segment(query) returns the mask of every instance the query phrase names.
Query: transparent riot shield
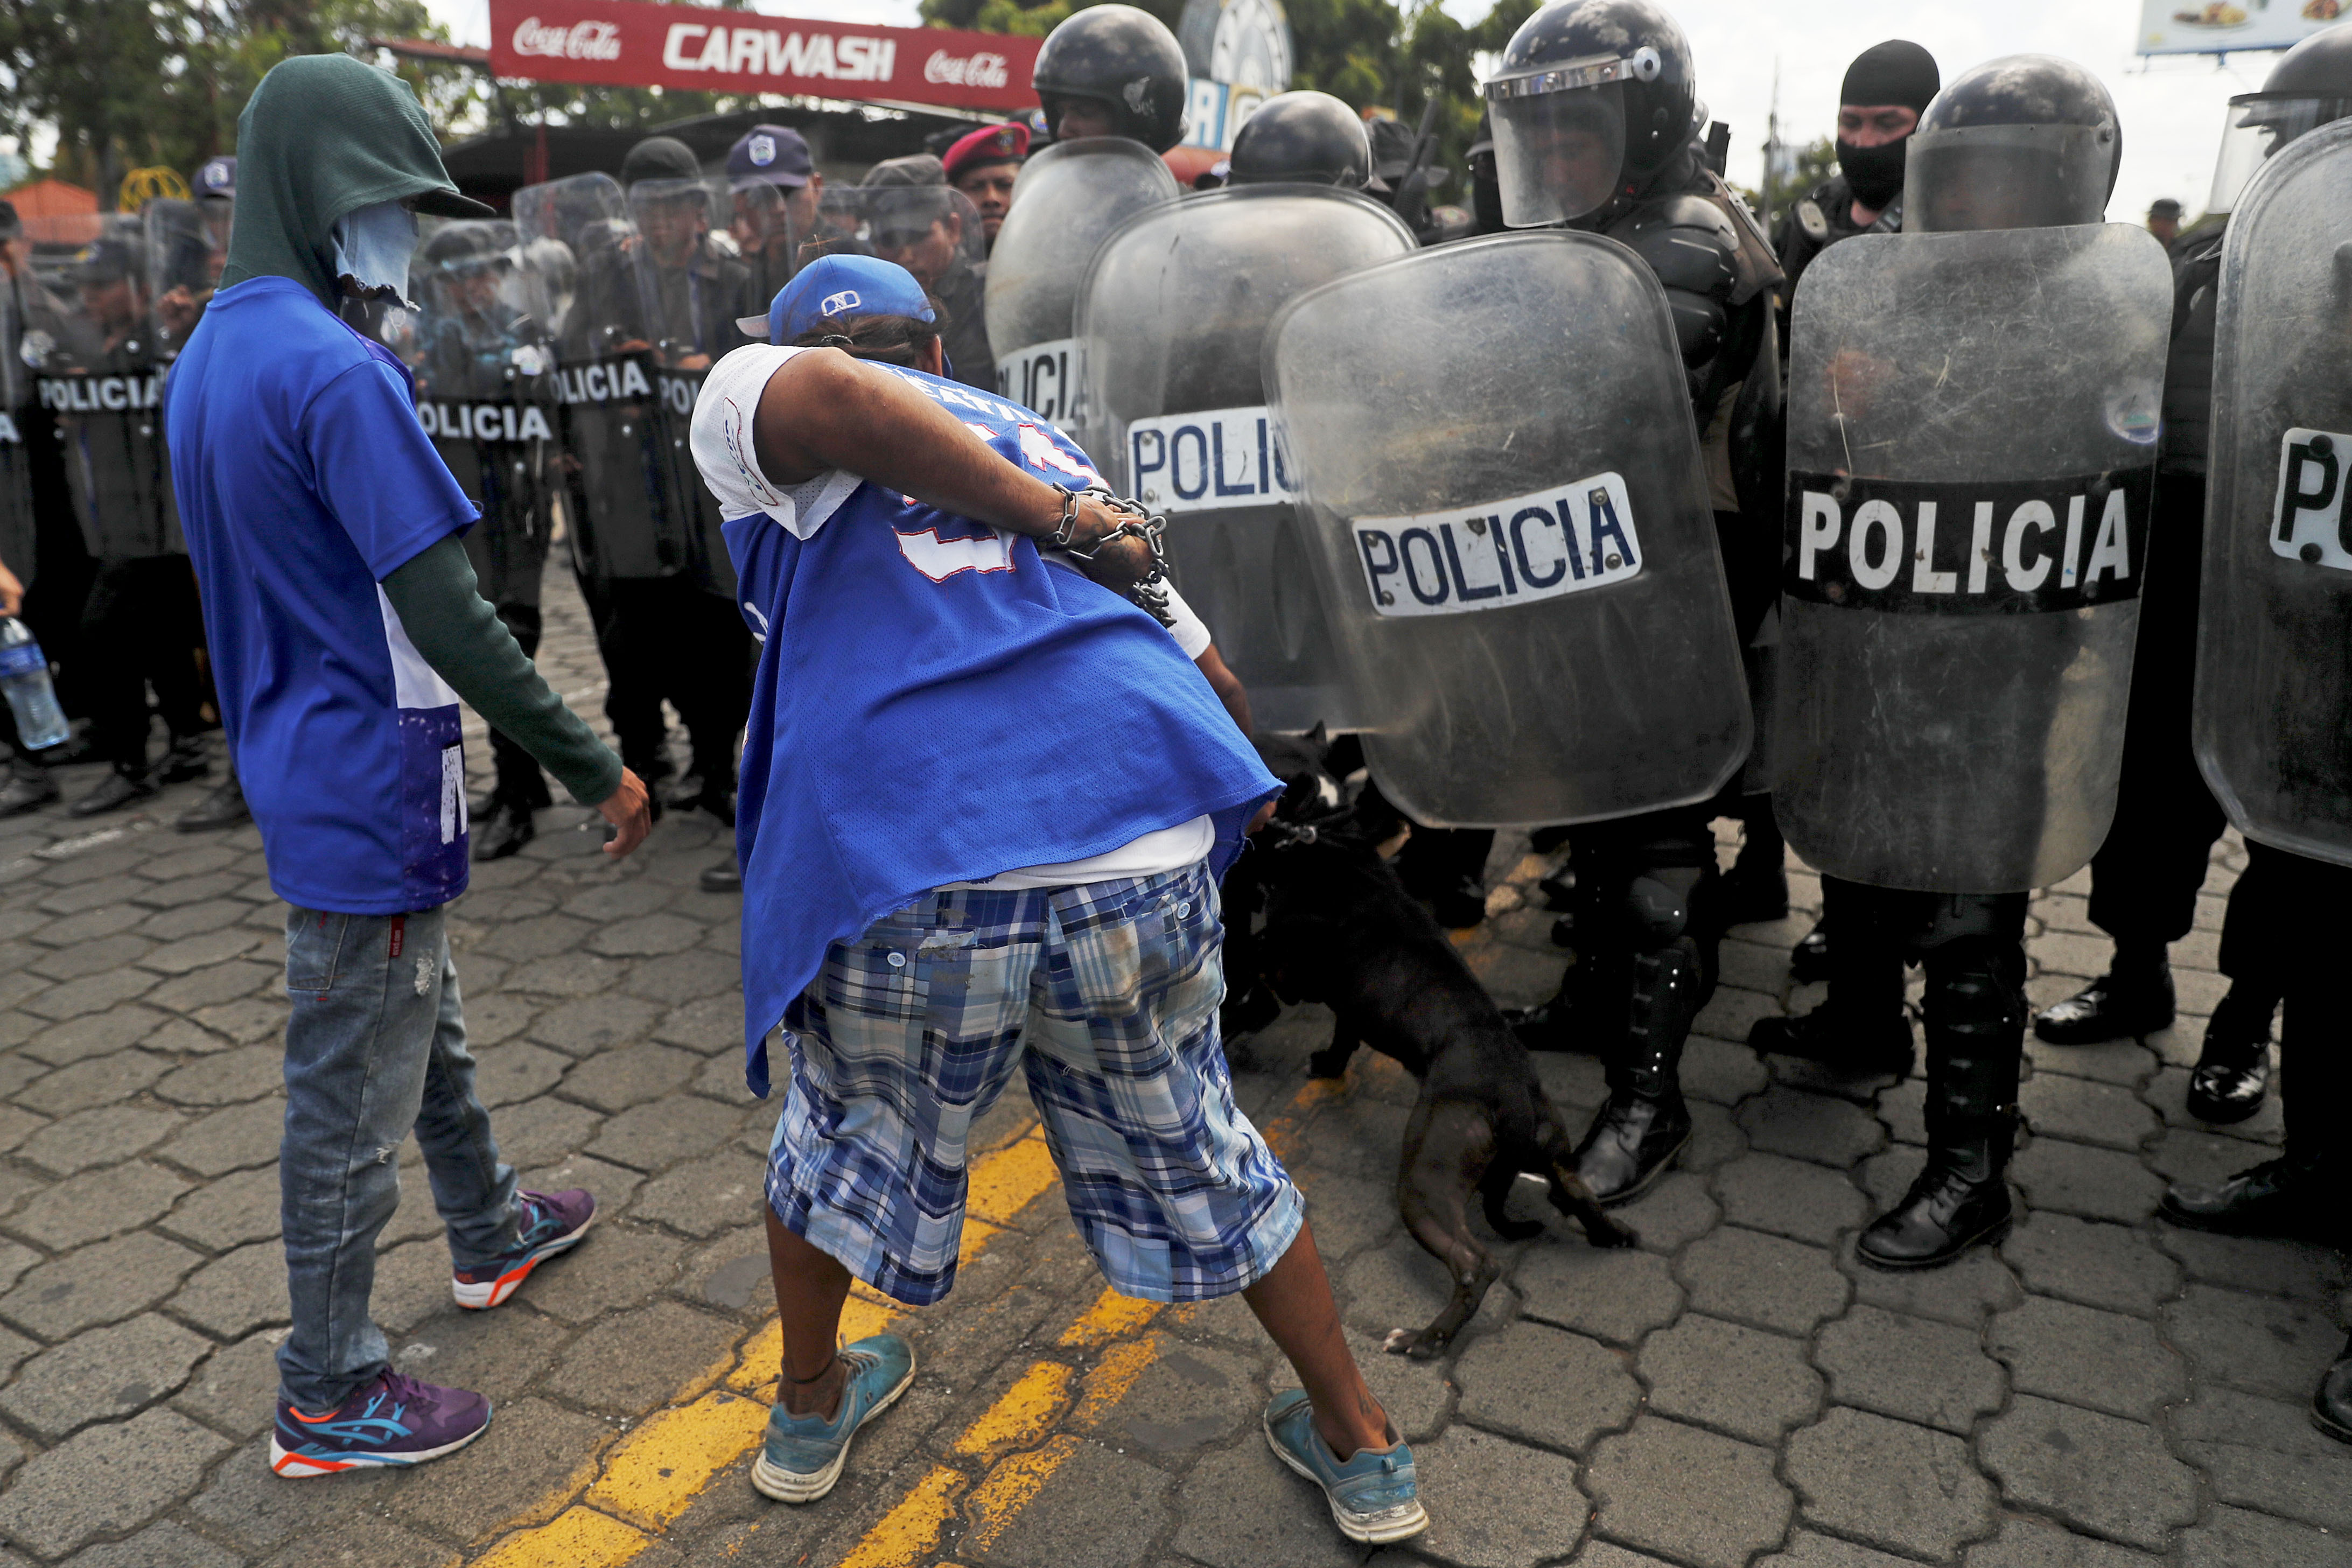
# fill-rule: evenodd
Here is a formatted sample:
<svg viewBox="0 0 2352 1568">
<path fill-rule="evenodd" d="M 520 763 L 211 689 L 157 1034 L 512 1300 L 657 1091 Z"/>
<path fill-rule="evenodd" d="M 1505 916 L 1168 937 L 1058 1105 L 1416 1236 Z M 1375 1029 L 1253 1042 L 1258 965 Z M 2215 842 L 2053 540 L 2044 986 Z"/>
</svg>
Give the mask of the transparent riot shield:
<svg viewBox="0 0 2352 1568">
<path fill-rule="evenodd" d="M 147 240 L 137 217 L 112 219 L 73 264 L 63 291 L 48 295 L 42 322 L 28 321 L 22 353 L 34 374 L 37 402 L 53 415 L 72 505 L 90 554 L 102 561 L 150 558 L 185 551 L 170 489 L 163 418 L 163 363 L 154 325 Z"/>
<path fill-rule="evenodd" d="M 510 205 L 518 237 L 518 271 L 559 324 L 554 334 L 557 450 L 551 456 L 551 487 L 559 497 L 579 573 L 592 588 L 614 581 L 669 576 L 690 568 L 695 545 L 690 515 L 678 506 L 662 417 L 663 379 L 656 345 L 662 331 L 642 244 L 619 184 L 604 174 L 586 174 L 516 191 Z"/>
<path fill-rule="evenodd" d="M 2352 121 L 2338 121 L 2285 144 L 2246 188 L 2231 218 L 2221 261 L 2193 741 L 2201 772 L 2232 822 L 2249 837 L 2309 858 L 2352 867 L 2352 508 L 2345 504 L 2352 464 Z"/>
<path fill-rule="evenodd" d="M 1359 728 L 1292 498 L 1290 468 L 1272 437 L 1260 373 L 1266 329 L 1276 310 L 1311 287 L 1416 250 L 1413 234 L 1386 206 L 1326 186 L 1256 185 L 1192 195 L 1138 211 L 1099 246 L 1080 290 L 1076 316 L 1090 421 L 1114 488 L 1170 518 L 1167 543 L 1176 583 L 1246 689 L 1260 729 L 1301 733 L 1322 722 L 1334 733 Z"/>
<path fill-rule="evenodd" d="M 1386 794 L 1418 822 L 1447 827 L 1587 822 L 1707 799 L 1738 771 L 1752 731 L 1738 646 L 1680 356 L 1664 289 L 1635 255 L 1604 237 L 1555 231 L 1489 237 L 1429 249 L 1339 279 L 1295 300 L 1272 323 L 1262 374 L 1308 520 L 1309 555 L 1354 691 L 1368 762 Z"/>
<path fill-rule="evenodd" d="M 986 299 L 987 336 L 996 361 L 995 391 L 1044 416 L 1076 439 L 1100 465 L 1106 458 L 1088 440 L 1075 396 L 1076 371 L 1073 313 L 1080 282 L 1099 241 L 1141 207 L 1175 200 L 1181 192 L 1166 163 L 1139 142 L 1114 136 L 1056 142 L 1024 164 L 1014 186 L 1013 201 L 989 257 Z"/>
<path fill-rule="evenodd" d="M 0 276 L 0 558 L 21 583 L 30 587 L 37 571 L 28 435 L 35 423 L 31 403 L 31 375 L 24 356 L 26 325 L 23 300 L 24 286 L 12 277 Z"/>
<path fill-rule="evenodd" d="M 2112 225 L 1857 237 L 1831 248 L 1810 269 L 1797 296 L 1791 341 L 1782 614 L 1773 795 L 1782 829 L 1812 865 L 1848 880 L 1951 893 L 2016 891 L 2053 884 L 2089 861 L 2112 821 L 2137 626 L 2172 289 L 2162 247 L 2139 228 Z"/>
<path fill-rule="evenodd" d="M 418 417 L 451 472 L 483 513 L 465 542 L 484 597 L 495 605 L 537 605 L 552 519 L 549 475 L 557 420 L 553 344 L 544 321 L 543 291 L 520 266 L 520 242 L 514 224 L 499 220 L 440 223 L 424 236 L 411 268 L 410 293 L 420 307 L 412 331 L 403 335 L 402 351 L 415 377 Z"/>
<path fill-rule="evenodd" d="M 750 313 L 761 313 L 798 268 L 801 248 L 814 227 L 815 195 L 803 190 L 778 186 L 765 180 L 744 178 L 733 182 L 725 192 L 727 232 L 749 276 Z"/>
<path fill-rule="evenodd" d="M 174 358 L 196 326 L 217 287 L 226 258 L 235 200 L 229 196 L 210 196 L 195 201 L 156 199 L 142 211 L 157 353 L 165 359 Z"/>
<path fill-rule="evenodd" d="M 982 293 L 989 268 L 981 216 L 967 196 L 945 184 L 828 187 L 822 194 L 818 228 L 803 250 L 803 260 L 824 254 L 871 255 L 906 267 L 943 310 L 942 343 L 951 378 L 992 392 L 996 384 Z"/>
<path fill-rule="evenodd" d="M 764 310 L 768 300 L 752 299 L 752 277 L 731 230 L 732 197 L 727 180 L 712 179 L 638 181 L 627 195 L 639 237 L 649 311 L 647 327 L 655 347 L 664 489 L 687 548 L 685 569 L 700 586 L 731 600 L 737 584 L 716 499 L 701 481 L 689 447 L 691 413 L 706 373 L 718 359 L 748 341 L 736 325 L 740 319 Z"/>
</svg>

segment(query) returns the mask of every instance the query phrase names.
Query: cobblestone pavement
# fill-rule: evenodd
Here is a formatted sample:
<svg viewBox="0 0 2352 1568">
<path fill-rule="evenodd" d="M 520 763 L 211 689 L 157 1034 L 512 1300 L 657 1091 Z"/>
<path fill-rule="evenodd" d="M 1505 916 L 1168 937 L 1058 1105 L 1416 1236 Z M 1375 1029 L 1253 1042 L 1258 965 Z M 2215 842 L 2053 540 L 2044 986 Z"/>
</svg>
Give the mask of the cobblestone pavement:
<svg viewBox="0 0 2352 1568">
<path fill-rule="evenodd" d="M 735 901 L 695 888 L 726 843 L 713 824 L 669 819 L 631 863 L 607 868 L 580 808 L 551 810 L 526 854 L 478 871 L 451 929 L 500 1142 L 530 1184 L 592 1186 L 606 1221 L 497 1312 L 460 1314 L 412 1144 L 405 1200 L 384 1238 L 375 1305 L 404 1371 L 486 1390 L 499 1419 L 473 1449 L 414 1472 L 281 1482 L 263 1459 L 285 1291 L 278 1243 L 281 917 L 252 831 L 191 840 L 168 830 L 196 784 L 97 825 L 47 813 L 0 828 L 0 1563 L 112 1568 L 493 1563 L 497 1568 L 955 1563 L 969 1568 L 1255 1568 L 1360 1563 L 1255 1430 L 1279 1364 L 1238 1302 L 1169 1311 L 1105 1295 L 1071 1233 L 1025 1105 L 1008 1101 L 984 1129 L 961 1286 L 950 1306 L 904 1316 L 923 1371 L 904 1403 L 862 1439 L 838 1492 L 804 1510 L 762 1502 L 744 1477 L 776 1364 L 757 1199 L 770 1112 L 740 1085 Z M 2144 1044 L 2033 1052 L 2015 1182 L 2030 1210 L 2004 1247 L 1919 1279 L 1857 1268 L 1851 1237 L 1921 1163 L 1920 1084 L 1838 1085 L 1744 1048 L 1748 1023 L 1792 1003 L 1785 956 L 1807 917 L 1736 931 L 1686 1065 L 1700 1131 L 1685 1168 L 1630 1211 L 1642 1248 L 1597 1253 L 1565 1225 L 1505 1251 L 1509 1270 L 1448 1363 L 1415 1365 L 1378 1353 L 1379 1335 L 1433 1313 L 1444 1279 L 1398 1225 L 1389 1186 L 1412 1083 L 1364 1052 L 1342 1085 L 1309 1085 L 1302 1067 L 1328 1022 L 1308 1008 L 1235 1047 L 1237 1089 L 1303 1183 L 1359 1352 L 1420 1458 L 1433 1530 L 1377 1564 L 2017 1568 L 2302 1568 L 2352 1563 L 2352 1453 L 2314 1434 L 2301 1406 L 2341 1342 L 2345 1265 L 2322 1249 L 2181 1234 L 2151 1217 L 2164 1180 L 2239 1169 L 2277 1139 L 2278 1112 L 2220 1131 L 2181 1114 L 2187 1069 L 2221 984 L 2211 967 L 2235 847 L 2217 858 L 2181 964 L 2182 1022 Z M 1547 994 L 1559 970 L 1533 883 L 1551 864 L 1507 839 L 1491 868 L 1493 917 L 1465 951 L 1507 1003 Z M 2050 1002 L 2103 966 L 2078 878 L 2033 904 L 2032 996 Z M 575 595 L 551 577 L 545 667 L 587 712 L 598 673 Z M 1562 1055 L 1541 1060 L 1551 1090 L 1580 1117 L 1603 1093 L 1596 1062 Z M 893 1320 L 887 1304 L 857 1298 L 851 1332 Z"/>
</svg>

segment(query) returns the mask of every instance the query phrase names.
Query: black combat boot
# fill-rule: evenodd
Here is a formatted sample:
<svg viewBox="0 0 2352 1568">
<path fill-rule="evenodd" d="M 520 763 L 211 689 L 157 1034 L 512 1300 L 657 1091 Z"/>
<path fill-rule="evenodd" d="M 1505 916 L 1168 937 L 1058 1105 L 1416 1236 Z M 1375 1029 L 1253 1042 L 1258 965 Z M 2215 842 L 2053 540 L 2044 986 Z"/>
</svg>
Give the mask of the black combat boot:
<svg viewBox="0 0 2352 1568">
<path fill-rule="evenodd" d="M 2325 1373 L 2315 1394 L 2312 1408 L 2313 1423 L 2322 1433 L 2341 1442 L 2352 1443 L 2352 1339 L 2347 1339 L 2344 1352 Z"/>
<path fill-rule="evenodd" d="M 152 797 L 157 791 L 143 768 L 117 765 L 91 791 L 67 808 L 68 816 L 85 818 L 111 812 L 131 804 Z"/>
<path fill-rule="evenodd" d="M 2152 953 L 2118 947 L 2108 973 L 2078 993 L 2044 1009 L 2034 1018 L 2034 1030 L 2039 1038 L 2053 1045 L 2083 1046 L 2141 1037 L 2169 1027 L 2175 1018 L 2175 990 L 2168 962 L 2160 944 Z"/>
<path fill-rule="evenodd" d="M 2186 1098 L 2188 1113 L 2204 1122 L 2225 1125 L 2243 1121 L 2257 1113 L 2265 1102 L 2271 1070 L 2271 1016 L 2276 1004 L 2275 997 L 2249 998 L 2234 989 L 2219 1003 L 2207 1030 L 2199 1060 L 2190 1077 Z"/>
<path fill-rule="evenodd" d="M 495 793 L 473 819 L 470 828 L 473 859 L 480 864 L 513 857 L 536 837 L 533 811 L 524 803 Z"/>
<path fill-rule="evenodd" d="M 2023 1031 L 2018 1023 L 1994 1022 L 1958 1026 L 1929 1024 L 1928 1074 L 1926 1116 L 1930 1147 L 1927 1165 L 1903 1199 L 1864 1230 L 1856 1246 L 1859 1258 L 1869 1266 L 1890 1270 L 1929 1268 L 1951 1262 L 1979 1242 L 1999 1239 L 2012 1221 L 2012 1205 L 2004 1173 L 2014 1145 L 2017 1088 Z"/>
<path fill-rule="evenodd" d="M 1619 1055 L 1610 1072 L 1611 1094 L 1576 1152 L 1577 1173 L 1603 1205 L 1616 1205 L 1640 1197 L 1663 1176 L 1692 1138 L 1693 1122 L 1679 1085 L 1679 1065 L 1690 1025 L 1705 1000 L 1699 942 L 1683 935 L 1662 949 L 1631 955 L 1631 1017 Z"/>
<path fill-rule="evenodd" d="M 1892 1077 L 1899 1080 L 1910 1076 L 1916 1061 L 1911 1023 L 1898 1002 L 1893 1013 L 1841 1006 L 1834 991 L 1830 999 L 1811 1012 L 1796 1017 L 1770 1016 L 1758 1019 L 1749 1031 L 1747 1043 L 1760 1054 L 1778 1054 L 1817 1062 L 1833 1070 L 1855 1078 Z"/>
<path fill-rule="evenodd" d="M 50 771 L 24 754 L 16 752 L 10 761 L 6 784 L 0 787 L 0 817 L 14 816 L 36 810 L 58 799 L 60 791 Z"/>
<path fill-rule="evenodd" d="M 1786 845 L 1769 814 L 1769 797 L 1753 796 L 1742 845 L 1732 868 L 1723 875 L 1718 885 L 1719 919 L 1725 926 L 1774 921 L 1789 914 L 1789 886 L 1785 867 Z"/>
<path fill-rule="evenodd" d="M 2287 1152 L 2211 1185 L 2177 1182 L 2168 1188 L 2158 1206 L 2165 1219 L 2184 1226 L 2243 1237 L 2287 1237 L 2333 1240 L 2343 1196 L 2321 1154 L 2312 1149 L 2296 1147 L 2291 1137 Z"/>
<path fill-rule="evenodd" d="M 740 867 L 731 854 L 727 859 L 705 869 L 698 875 L 698 887 L 705 892 L 719 894 L 741 894 L 742 881 Z"/>
<path fill-rule="evenodd" d="M 231 761 L 225 781 L 196 805 L 183 814 L 174 823 L 174 829 L 184 834 L 230 829 L 250 822 L 251 815 Z"/>
<path fill-rule="evenodd" d="M 153 780 L 160 784 L 170 784 L 209 775 L 211 764 L 207 747 L 202 736 L 173 737 L 166 752 L 154 770 Z"/>
</svg>

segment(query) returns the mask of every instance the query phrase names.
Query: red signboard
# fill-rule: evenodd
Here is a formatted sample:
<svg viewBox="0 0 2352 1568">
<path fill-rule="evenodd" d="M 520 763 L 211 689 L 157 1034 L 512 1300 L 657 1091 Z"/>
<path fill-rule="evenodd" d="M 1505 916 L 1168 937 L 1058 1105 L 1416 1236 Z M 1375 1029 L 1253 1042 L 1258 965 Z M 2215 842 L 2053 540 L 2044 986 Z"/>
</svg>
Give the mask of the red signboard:
<svg viewBox="0 0 2352 1568">
<path fill-rule="evenodd" d="M 1001 110 L 1032 108 L 1038 102 L 1030 84 L 1040 39 L 929 28 L 902 28 L 806 20 L 696 5 L 647 4 L 628 0 L 489 0 L 492 67 L 499 77 L 611 85 L 650 86 L 746 94 L 804 94 L 851 100 L 889 100 Z"/>
</svg>

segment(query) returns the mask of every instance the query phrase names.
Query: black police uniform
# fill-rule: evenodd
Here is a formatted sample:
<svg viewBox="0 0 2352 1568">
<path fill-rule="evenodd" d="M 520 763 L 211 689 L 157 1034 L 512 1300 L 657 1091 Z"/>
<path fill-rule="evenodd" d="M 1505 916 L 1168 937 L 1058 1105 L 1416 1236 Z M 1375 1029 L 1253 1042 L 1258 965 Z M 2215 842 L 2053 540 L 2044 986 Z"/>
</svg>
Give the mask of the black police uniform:
<svg viewBox="0 0 2352 1568">
<path fill-rule="evenodd" d="M 1504 56 L 1505 71 L 1585 70 L 1604 60 L 1622 98 L 1626 145 L 1612 193 L 1568 225 L 1624 244 L 1650 267 L 1665 290 L 1705 455 L 1721 550 L 1742 642 L 1751 639 L 1777 594 L 1780 374 L 1771 293 L 1781 276 L 1763 230 L 1704 158 L 1695 140 L 1706 117 L 1696 98 L 1689 47 L 1675 20 L 1645 0 L 1568 0 L 1535 14 L 1515 34 Z M 1580 1176 L 1605 1204 L 1637 1197 L 1669 1168 L 1693 1131 L 1679 1083 L 1679 1061 L 1690 1026 L 1715 984 L 1722 911 L 1711 820 L 1719 808 L 1709 805 L 1664 810 L 1572 829 L 1578 962 L 1563 979 L 1562 996 L 1522 1025 L 1533 1042 L 1558 1037 L 1562 1008 L 1571 1003 L 1588 1037 L 1605 1042 L 1611 1095 L 1577 1151 Z M 1511 108 L 1490 84 L 1490 112 L 1500 121 Z M 1504 169 L 1507 211 L 1514 170 Z"/>
</svg>

